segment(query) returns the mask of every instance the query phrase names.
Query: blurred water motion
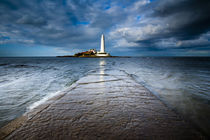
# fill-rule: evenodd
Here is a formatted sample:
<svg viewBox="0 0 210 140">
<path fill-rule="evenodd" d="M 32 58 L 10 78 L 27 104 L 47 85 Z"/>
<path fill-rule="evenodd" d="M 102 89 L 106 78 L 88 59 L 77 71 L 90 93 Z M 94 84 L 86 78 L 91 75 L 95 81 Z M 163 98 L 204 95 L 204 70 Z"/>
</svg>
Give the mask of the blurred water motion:
<svg viewBox="0 0 210 140">
<path fill-rule="evenodd" d="M 2 126 L 21 115 L 33 106 L 41 104 L 40 100 L 47 99 L 52 96 L 57 94 L 85 75 L 97 70 L 99 70 L 100 74 L 104 74 L 105 69 L 115 69 L 124 71 L 138 82 L 144 85 L 169 106 L 184 116 L 190 119 L 206 132 L 210 131 L 210 58 L 182 58 L 178 57 L 170 58 L 147 57 L 121 58 L 57 58 L 53 57 L 45 58 L 0 58 L 0 117 L 0 126 Z M 105 76 L 101 75 L 100 80 L 104 80 Z"/>
</svg>

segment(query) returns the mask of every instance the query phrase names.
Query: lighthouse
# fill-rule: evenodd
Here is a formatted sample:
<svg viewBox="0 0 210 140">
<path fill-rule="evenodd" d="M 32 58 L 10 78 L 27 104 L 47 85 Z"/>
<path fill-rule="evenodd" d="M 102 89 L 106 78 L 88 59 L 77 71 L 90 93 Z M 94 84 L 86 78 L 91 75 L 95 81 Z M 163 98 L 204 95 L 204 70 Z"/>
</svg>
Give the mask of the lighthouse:
<svg viewBox="0 0 210 140">
<path fill-rule="evenodd" d="M 101 36 L 101 48 L 100 53 L 105 53 L 105 41 L 103 33 Z"/>
<path fill-rule="evenodd" d="M 97 52 L 96 56 L 107 57 L 105 56 L 110 56 L 110 54 L 105 52 L 105 37 L 102 33 L 101 38 L 101 45 L 100 50 L 101 51 Z"/>
</svg>

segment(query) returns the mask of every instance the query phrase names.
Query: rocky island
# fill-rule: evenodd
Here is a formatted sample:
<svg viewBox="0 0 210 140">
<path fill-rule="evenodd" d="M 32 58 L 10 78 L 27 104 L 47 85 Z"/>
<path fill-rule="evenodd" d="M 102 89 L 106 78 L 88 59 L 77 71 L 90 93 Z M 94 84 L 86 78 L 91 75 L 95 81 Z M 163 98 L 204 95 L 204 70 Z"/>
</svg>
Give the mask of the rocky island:
<svg viewBox="0 0 210 140">
<path fill-rule="evenodd" d="M 87 51 L 83 52 L 80 52 L 73 55 L 59 56 L 56 57 L 114 57 L 112 56 L 108 53 L 105 52 L 105 38 L 103 34 L 102 33 L 101 40 L 101 44 L 100 51 L 98 51 L 95 49 L 91 49 Z"/>
</svg>

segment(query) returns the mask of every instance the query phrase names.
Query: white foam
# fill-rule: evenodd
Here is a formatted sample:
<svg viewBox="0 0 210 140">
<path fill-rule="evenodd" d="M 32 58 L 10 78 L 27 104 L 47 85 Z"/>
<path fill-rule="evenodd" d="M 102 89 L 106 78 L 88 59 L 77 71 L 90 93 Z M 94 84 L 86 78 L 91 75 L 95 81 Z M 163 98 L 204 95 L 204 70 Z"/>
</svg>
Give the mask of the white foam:
<svg viewBox="0 0 210 140">
<path fill-rule="evenodd" d="M 28 107 L 27 108 L 28 112 L 29 111 L 37 107 L 42 104 L 47 103 L 48 103 L 49 99 L 54 97 L 55 96 L 63 93 L 65 91 L 63 90 L 61 91 L 54 92 L 52 93 L 47 95 L 43 98 L 40 100 L 36 102 L 35 102 Z"/>
<path fill-rule="evenodd" d="M 50 99 L 58 95 L 64 94 L 66 91 L 69 91 L 74 88 L 74 87 L 78 84 L 74 83 L 69 87 L 67 87 L 62 90 L 55 92 L 51 92 L 53 93 L 48 94 L 43 98 L 40 100 L 36 102 L 35 102 L 28 107 L 27 108 L 28 111 L 26 113 L 29 111 L 30 111 L 39 106 L 40 105 L 45 104 L 50 102 Z"/>
</svg>

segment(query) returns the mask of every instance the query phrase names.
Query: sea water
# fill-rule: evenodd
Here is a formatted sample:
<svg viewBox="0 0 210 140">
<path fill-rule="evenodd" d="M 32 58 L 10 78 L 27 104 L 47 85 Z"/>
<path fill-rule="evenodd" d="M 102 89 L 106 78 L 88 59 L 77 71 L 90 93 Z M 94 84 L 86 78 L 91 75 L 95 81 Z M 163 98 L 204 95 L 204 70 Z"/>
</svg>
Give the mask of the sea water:
<svg viewBox="0 0 210 140">
<path fill-rule="evenodd" d="M 169 107 L 181 115 L 186 119 L 188 119 L 205 132 L 208 133 L 210 129 L 210 58 L 206 57 L 141 57 L 119 58 L 68 58 L 46 57 L 12 57 L 8 58 L 0 58 L 0 128 L 12 120 L 20 116 L 26 112 L 43 103 L 52 97 L 60 93 L 69 87 L 80 78 L 99 69 L 102 63 L 106 69 L 116 69 L 124 71 L 135 80 L 147 88 L 156 96 Z"/>
</svg>

